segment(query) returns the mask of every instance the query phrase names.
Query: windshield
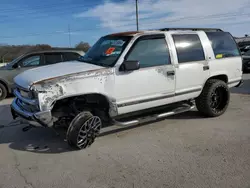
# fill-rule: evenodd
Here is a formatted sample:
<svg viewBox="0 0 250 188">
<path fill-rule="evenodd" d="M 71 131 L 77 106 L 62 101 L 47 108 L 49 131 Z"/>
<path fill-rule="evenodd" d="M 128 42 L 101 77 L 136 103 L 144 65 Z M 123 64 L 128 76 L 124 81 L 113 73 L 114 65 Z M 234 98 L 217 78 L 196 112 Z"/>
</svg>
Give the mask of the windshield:
<svg viewBox="0 0 250 188">
<path fill-rule="evenodd" d="M 22 58 L 25 56 L 23 55 L 22 55 L 18 57 L 13 60 L 6 65 L 6 66 L 11 67 L 16 63 Z"/>
<path fill-rule="evenodd" d="M 79 60 L 80 61 L 97 65 L 106 67 L 110 67 L 114 66 L 116 62 L 127 45 L 132 37 L 128 36 L 107 36 L 99 39 L 92 48 L 90 48 L 88 52 L 83 56 L 80 57 Z"/>
</svg>

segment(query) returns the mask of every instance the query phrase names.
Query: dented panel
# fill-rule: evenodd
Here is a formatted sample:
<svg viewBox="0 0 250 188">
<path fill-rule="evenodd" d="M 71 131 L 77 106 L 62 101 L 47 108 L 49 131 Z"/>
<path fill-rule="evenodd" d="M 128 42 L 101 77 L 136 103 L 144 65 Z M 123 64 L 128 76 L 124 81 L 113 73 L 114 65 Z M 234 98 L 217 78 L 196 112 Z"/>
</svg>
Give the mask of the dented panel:
<svg viewBox="0 0 250 188">
<path fill-rule="evenodd" d="M 117 115 L 116 100 L 111 96 L 114 96 L 114 72 L 113 68 L 106 68 L 93 71 L 88 71 L 71 75 L 55 78 L 51 80 L 46 80 L 35 84 L 35 87 L 38 93 L 39 101 L 41 110 L 49 110 L 53 108 L 55 101 L 66 98 L 76 96 L 80 96 L 86 94 L 90 94 L 95 93 L 104 95 L 108 100 L 110 104 L 110 115 L 113 116 Z"/>
<path fill-rule="evenodd" d="M 70 61 L 68 62 L 58 63 L 56 64 L 35 68 L 28 70 L 25 71 L 14 78 L 15 83 L 20 86 L 24 88 L 29 89 L 30 86 L 37 83 L 56 79 L 56 78 L 67 77 L 78 74 L 89 74 L 94 71 L 98 70 L 107 69 L 103 67 L 78 61 Z"/>
</svg>

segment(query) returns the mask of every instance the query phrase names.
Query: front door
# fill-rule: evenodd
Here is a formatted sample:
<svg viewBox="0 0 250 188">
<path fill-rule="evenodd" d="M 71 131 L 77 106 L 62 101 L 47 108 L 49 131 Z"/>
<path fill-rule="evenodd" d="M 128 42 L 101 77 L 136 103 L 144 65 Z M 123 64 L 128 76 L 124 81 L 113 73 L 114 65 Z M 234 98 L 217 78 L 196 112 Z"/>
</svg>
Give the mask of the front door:
<svg viewBox="0 0 250 188">
<path fill-rule="evenodd" d="M 123 72 L 116 69 L 115 88 L 115 97 L 117 100 L 118 110 L 118 114 L 122 114 L 158 106 L 170 103 L 174 100 L 173 99 L 175 88 L 175 76 L 174 67 L 171 62 L 167 43 L 164 34 L 157 34 L 159 35 L 142 36 L 137 39 L 134 43 L 125 57 L 125 60 L 134 60 L 139 61 L 140 65 L 140 69 L 138 70 L 127 72 Z"/>
<path fill-rule="evenodd" d="M 8 76 L 8 84 L 9 82 L 11 86 L 12 85 L 14 84 L 14 77 L 15 77 L 19 74 L 25 71 L 26 70 L 40 66 L 41 66 L 42 62 L 42 56 L 39 54 L 33 54 L 35 55 L 30 55 L 25 57 L 15 64 L 12 70 L 9 71 Z"/>
</svg>

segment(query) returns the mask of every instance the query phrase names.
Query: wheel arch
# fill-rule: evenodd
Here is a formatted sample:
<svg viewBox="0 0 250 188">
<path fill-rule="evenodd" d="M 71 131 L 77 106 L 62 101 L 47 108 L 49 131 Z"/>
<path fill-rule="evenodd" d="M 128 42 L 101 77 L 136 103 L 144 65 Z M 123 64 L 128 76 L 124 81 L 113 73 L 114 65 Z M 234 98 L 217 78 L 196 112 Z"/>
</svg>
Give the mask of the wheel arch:
<svg viewBox="0 0 250 188">
<path fill-rule="evenodd" d="M 11 93 L 11 89 L 8 84 L 5 80 L 0 78 L 0 83 L 4 85 L 8 92 L 9 93 Z"/>
<path fill-rule="evenodd" d="M 206 79 L 203 85 L 199 94 L 200 95 L 204 89 L 204 88 L 209 80 L 213 79 L 217 79 L 223 81 L 227 84 L 228 84 L 228 76 L 224 73 L 219 74 L 210 76 L 208 79 Z"/>
<path fill-rule="evenodd" d="M 110 116 L 114 116 L 117 115 L 117 109 L 116 102 L 114 98 L 106 95 L 102 93 L 93 92 L 82 94 L 80 95 L 68 96 L 61 98 L 58 99 L 53 102 L 51 106 L 52 106 L 52 108 L 51 110 L 53 114 L 53 111 L 62 105 L 64 105 L 74 101 L 75 102 L 79 102 L 80 104 L 89 105 L 94 105 L 91 107 L 96 108 L 105 108 Z"/>
<path fill-rule="evenodd" d="M 203 88 L 204 88 L 207 82 L 212 79 L 216 79 L 226 82 L 224 83 L 228 83 L 228 76 L 227 75 L 222 73 L 223 74 L 214 75 L 209 77 L 205 82 L 203 86 Z"/>
<path fill-rule="evenodd" d="M 228 76 L 225 74 L 218 74 L 220 75 L 215 75 L 210 77 L 207 81 L 212 79 L 216 79 L 226 82 L 224 83 L 228 83 Z"/>
</svg>

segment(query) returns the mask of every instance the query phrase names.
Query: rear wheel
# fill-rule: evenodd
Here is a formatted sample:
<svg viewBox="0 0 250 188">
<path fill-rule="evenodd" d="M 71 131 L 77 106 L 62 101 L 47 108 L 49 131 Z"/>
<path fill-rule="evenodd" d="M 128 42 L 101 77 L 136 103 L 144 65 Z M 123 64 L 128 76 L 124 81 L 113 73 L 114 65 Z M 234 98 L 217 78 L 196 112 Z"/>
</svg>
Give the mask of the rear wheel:
<svg viewBox="0 0 250 188">
<path fill-rule="evenodd" d="M 7 91 L 6 87 L 2 84 L 0 82 L 0 101 L 6 98 L 7 96 Z"/>
<path fill-rule="evenodd" d="M 89 111 L 84 111 L 80 113 L 71 121 L 71 122 L 67 132 L 67 140 L 69 145 L 77 149 L 83 149 L 90 146 L 95 140 L 95 138 L 99 135 L 101 127 L 102 127 L 102 121 L 100 117 L 99 116 L 95 116 Z"/>
<path fill-rule="evenodd" d="M 224 81 L 215 79 L 212 79 L 207 81 L 206 85 L 204 87 L 202 92 L 198 98 L 196 98 L 195 103 L 196 101 L 196 106 L 199 112 L 208 117 L 216 117 L 222 115 L 227 109 L 229 104 L 230 98 L 230 94 L 229 89 L 227 85 Z"/>
</svg>

